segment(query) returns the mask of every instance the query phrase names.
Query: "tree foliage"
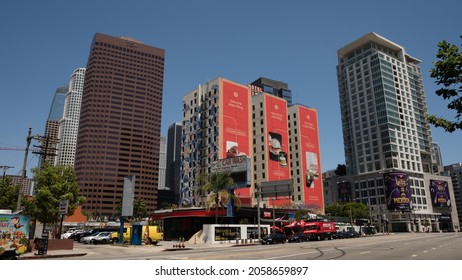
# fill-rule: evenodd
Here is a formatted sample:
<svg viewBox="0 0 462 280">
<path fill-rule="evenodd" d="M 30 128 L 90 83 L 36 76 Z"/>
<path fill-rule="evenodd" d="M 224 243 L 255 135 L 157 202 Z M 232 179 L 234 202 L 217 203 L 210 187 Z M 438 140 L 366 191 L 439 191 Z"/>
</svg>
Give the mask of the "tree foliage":
<svg viewBox="0 0 462 280">
<path fill-rule="evenodd" d="M 61 200 L 69 200 L 69 205 L 67 215 L 73 215 L 76 208 L 84 202 L 86 197 L 79 195 L 79 187 L 76 181 L 76 176 L 73 167 L 67 166 L 53 166 L 46 164 L 39 169 L 33 169 L 34 174 L 33 179 L 36 185 L 35 194 L 31 199 L 27 199 L 22 202 L 25 207 L 24 213 L 45 224 L 50 223 L 54 223 L 58 221 L 60 217 L 59 212 L 59 205 Z"/>
<path fill-rule="evenodd" d="M 366 204 L 354 202 L 342 203 L 336 203 L 338 202 L 325 206 L 325 212 L 327 215 L 341 217 L 352 217 L 353 221 L 355 219 L 365 219 L 370 218 L 368 209 Z"/>
<path fill-rule="evenodd" d="M 12 184 L 12 180 L 10 177 L 6 177 L 2 179 L 0 179 L 0 209 L 4 209 L 15 210 L 17 207 L 17 201 L 19 193 L 20 187 L 20 185 L 14 185 Z"/>
<path fill-rule="evenodd" d="M 438 43 L 438 52 L 436 56 L 438 60 L 432 64 L 435 66 L 431 69 L 431 77 L 436 79 L 436 84 L 444 87 L 437 90 L 436 94 L 444 99 L 449 101 L 447 108 L 456 111 L 455 120 L 450 120 L 434 115 L 430 115 L 427 120 L 436 127 L 441 127 L 445 129 L 445 131 L 452 133 L 457 129 L 462 129 L 462 53 L 457 46 L 444 40 Z"/>
<path fill-rule="evenodd" d="M 229 173 L 204 173 L 200 174 L 199 178 L 200 190 L 208 194 L 206 202 L 206 208 L 208 212 L 212 207 L 218 208 L 219 206 L 223 207 L 228 204 L 230 200 L 235 201 L 240 208 L 241 203 L 239 198 L 231 191 L 236 185 L 233 179 Z"/>
</svg>

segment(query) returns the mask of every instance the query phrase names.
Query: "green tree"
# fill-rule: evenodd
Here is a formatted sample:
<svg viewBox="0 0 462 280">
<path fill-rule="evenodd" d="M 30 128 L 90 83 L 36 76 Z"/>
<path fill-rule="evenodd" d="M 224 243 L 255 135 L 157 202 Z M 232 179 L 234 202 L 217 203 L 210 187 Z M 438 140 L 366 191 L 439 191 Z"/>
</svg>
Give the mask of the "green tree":
<svg viewBox="0 0 462 280">
<path fill-rule="evenodd" d="M 330 204 L 325 206 L 325 214 L 332 216 L 346 217 L 345 216 L 344 210 L 341 204 L 337 202 Z"/>
<path fill-rule="evenodd" d="M 432 64 L 435 66 L 431 69 L 431 77 L 436 79 L 436 85 L 442 85 L 443 87 L 437 90 L 436 94 L 446 100 L 450 101 L 446 108 L 456 111 L 455 121 L 433 115 L 428 116 L 428 121 L 436 127 L 442 127 L 447 132 L 453 133 L 456 129 L 462 129 L 462 53 L 457 46 L 444 40 L 438 43 L 438 52 L 436 56 L 438 60 Z"/>
<path fill-rule="evenodd" d="M 34 196 L 30 199 L 24 199 L 22 202 L 25 208 L 24 213 L 46 225 L 47 224 L 54 224 L 59 221 L 60 217 L 59 212 L 59 205 L 61 200 L 69 200 L 69 205 L 67 215 L 73 215 L 76 208 L 80 205 L 85 202 L 85 197 L 78 194 L 80 190 L 76 180 L 76 176 L 73 167 L 67 166 L 53 166 L 46 164 L 39 169 L 33 169 L 34 174 L 33 179 L 36 185 L 36 191 Z"/>
<path fill-rule="evenodd" d="M 208 212 L 213 206 L 215 209 L 215 223 L 219 222 L 218 221 L 218 207 L 221 206 L 222 208 L 229 203 L 230 199 L 237 203 L 239 208 L 241 204 L 240 199 L 234 194 L 233 189 L 236 184 L 233 179 L 230 175 L 230 173 L 214 173 L 201 173 L 198 178 L 199 179 L 200 189 L 202 191 L 209 194 L 206 201 L 206 208 Z"/>
<path fill-rule="evenodd" d="M 144 200 L 142 199 L 135 199 L 133 203 L 133 215 L 130 217 L 126 217 L 130 222 L 139 221 L 144 218 L 148 217 L 147 208 L 147 207 Z M 117 206 L 116 209 L 118 216 L 120 216 L 122 211 L 122 201 L 120 201 Z"/>
<path fill-rule="evenodd" d="M 20 185 L 13 185 L 12 183 L 12 179 L 8 177 L 4 177 L 6 178 L 0 179 L 0 209 L 6 209 L 15 210 L 17 206 L 17 201 L 19 193 Z"/>
<path fill-rule="evenodd" d="M 351 220 L 362 219 L 368 219 L 369 217 L 369 212 L 366 204 L 354 202 L 349 202 L 347 203 L 334 203 L 326 206 L 325 209 L 325 213 L 331 216 L 346 217 L 353 219 Z"/>
</svg>

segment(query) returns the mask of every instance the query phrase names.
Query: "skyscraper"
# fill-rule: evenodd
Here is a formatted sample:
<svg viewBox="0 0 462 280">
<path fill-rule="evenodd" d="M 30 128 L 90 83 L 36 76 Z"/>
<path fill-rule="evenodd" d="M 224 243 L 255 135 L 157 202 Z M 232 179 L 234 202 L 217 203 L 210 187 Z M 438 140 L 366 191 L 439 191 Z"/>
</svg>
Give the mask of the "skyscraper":
<svg viewBox="0 0 462 280">
<path fill-rule="evenodd" d="M 64 107 L 65 103 L 66 95 L 68 89 L 67 85 L 56 89 L 50 109 L 46 124 L 44 136 L 41 140 L 40 153 L 40 165 L 46 162 L 47 163 L 53 165 L 56 157 L 56 153 L 58 140 L 59 128 L 59 122 L 63 115 Z"/>
<path fill-rule="evenodd" d="M 166 187 L 174 192 L 175 196 L 173 200 L 176 205 L 179 201 L 180 185 L 181 153 L 182 129 L 181 123 L 174 123 L 168 128 L 167 149 L 167 153 L 166 180 Z"/>
<path fill-rule="evenodd" d="M 66 98 L 63 115 L 59 122 L 59 139 L 56 159 L 55 161 L 55 165 L 67 165 L 74 166 L 77 137 L 80 113 L 82 95 L 85 75 L 85 68 L 78 68 L 72 73 L 69 88 L 66 94 Z"/>
<path fill-rule="evenodd" d="M 126 176 L 135 176 L 135 199 L 140 199 L 144 201 L 150 214 L 156 209 L 159 166 L 159 154 L 165 50 L 146 45 L 139 41 L 128 37 L 114 37 L 97 33 L 92 42 L 85 75 L 75 162 L 75 168 L 82 195 L 86 196 L 87 200 L 82 209 L 96 216 L 116 216 L 116 209 L 122 198 L 124 180 Z"/>
<path fill-rule="evenodd" d="M 403 47 L 375 33 L 369 33 L 338 50 L 338 60 L 337 71 L 345 156 L 347 172 L 350 177 L 352 196 L 356 201 L 368 204 L 378 219 L 384 221 L 382 225 L 393 231 L 410 231 L 435 230 L 447 227 L 451 222 L 440 222 L 441 217 L 449 217 L 454 226 L 458 225 L 457 214 L 449 207 L 433 204 L 430 194 L 434 192 L 436 185 L 445 184 L 447 192 L 452 192 L 452 185 L 447 177 L 438 176 L 431 168 L 437 165 L 435 151 L 432 141 L 430 126 L 426 119 L 427 108 L 419 60 L 407 54 Z M 338 182 L 338 187 L 345 186 L 344 182 Z"/>
</svg>

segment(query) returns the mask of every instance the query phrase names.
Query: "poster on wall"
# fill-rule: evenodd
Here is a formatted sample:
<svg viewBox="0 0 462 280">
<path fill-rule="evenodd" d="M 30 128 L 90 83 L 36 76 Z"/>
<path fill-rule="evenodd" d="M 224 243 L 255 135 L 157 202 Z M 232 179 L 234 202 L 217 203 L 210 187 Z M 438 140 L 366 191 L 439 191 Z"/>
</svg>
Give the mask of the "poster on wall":
<svg viewBox="0 0 462 280">
<path fill-rule="evenodd" d="M 267 131 L 268 159 L 267 163 L 268 177 L 268 181 L 286 180 L 290 179 L 289 158 L 288 128 L 287 111 L 287 104 L 285 100 L 271 95 L 266 95 L 265 98 L 266 113 L 265 115 L 267 127 Z"/>
<path fill-rule="evenodd" d="M 448 182 L 447 181 L 439 180 L 430 180 L 430 191 L 432 203 L 433 207 L 446 208 L 451 207 L 451 202 L 449 194 Z"/>
<path fill-rule="evenodd" d="M 250 137 L 250 114 L 249 110 L 250 102 L 250 95 L 247 87 L 223 80 L 222 93 L 221 99 L 222 103 L 220 107 L 220 110 L 223 120 L 221 128 L 221 147 L 224 147 L 220 156 L 220 158 L 231 158 L 239 156 L 248 156 L 250 151 L 249 149 Z"/>
<path fill-rule="evenodd" d="M 250 184 L 250 161 L 251 121 L 251 97 L 248 87 L 222 79 L 220 95 L 220 101 L 218 114 L 220 119 L 219 132 L 220 139 L 219 145 L 220 149 L 219 156 L 219 160 L 226 159 L 235 159 L 230 161 L 221 161 L 225 163 L 238 163 L 246 169 L 231 175 L 238 184 L 238 189 L 235 190 L 235 195 L 239 196 L 242 205 L 251 205 L 251 196 L 249 188 Z"/>
<path fill-rule="evenodd" d="M 408 174 L 403 172 L 388 172 L 384 174 L 384 180 L 386 196 L 387 210 L 393 210 L 408 211 L 412 209 L 411 198 L 411 191 L 409 181 Z"/>
<path fill-rule="evenodd" d="M 320 209 L 324 208 L 323 190 L 322 186 L 320 152 L 319 137 L 317 113 L 315 109 L 299 106 L 299 122 L 300 144 L 302 160 L 302 171 L 303 173 L 302 178 L 304 187 L 304 200 L 306 205 L 313 205 Z"/>
</svg>

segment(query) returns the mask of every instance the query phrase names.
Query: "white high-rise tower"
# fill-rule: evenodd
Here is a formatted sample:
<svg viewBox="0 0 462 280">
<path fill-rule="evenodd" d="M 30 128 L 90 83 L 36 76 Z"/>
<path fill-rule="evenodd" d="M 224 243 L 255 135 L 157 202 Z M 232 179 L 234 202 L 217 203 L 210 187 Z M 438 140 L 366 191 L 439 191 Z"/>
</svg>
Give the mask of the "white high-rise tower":
<svg viewBox="0 0 462 280">
<path fill-rule="evenodd" d="M 453 209 L 450 198 L 455 199 L 450 178 L 438 175 L 439 170 L 435 146 L 432 142 L 431 129 L 426 117 L 427 107 L 420 65 L 421 61 L 407 54 L 403 47 L 375 33 L 369 33 L 338 50 L 338 60 L 337 71 L 346 167 L 349 178 L 347 182 L 337 182 L 337 189 L 350 192 L 347 199 L 368 204 L 374 219 L 382 222 L 381 227 L 394 231 L 433 231 L 458 228 L 457 214 Z M 435 197 L 435 195 L 445 196 L 447 198 Z"/>
<path fill-rule="evenodd" d="M 74 165 L 77 138 L 79 123 L 80 112 L 85 72 L 85 68 L 78 68 L 72 73 L 68 93 L 67 91 L 63 117 L 59 123 L 59 139 L 57 155 L 55 165 Z"/>
</svg>

